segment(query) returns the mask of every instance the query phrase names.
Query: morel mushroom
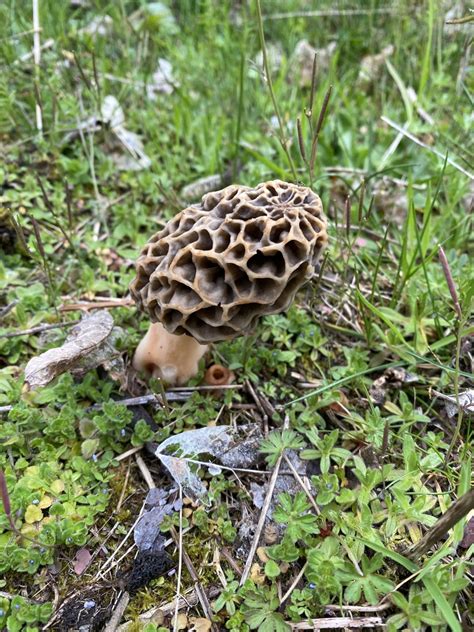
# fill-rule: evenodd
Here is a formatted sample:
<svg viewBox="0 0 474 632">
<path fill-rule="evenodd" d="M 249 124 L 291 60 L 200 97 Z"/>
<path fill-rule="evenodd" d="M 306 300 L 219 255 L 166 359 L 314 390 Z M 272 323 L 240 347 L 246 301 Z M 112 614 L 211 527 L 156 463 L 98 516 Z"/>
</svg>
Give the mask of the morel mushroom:
<svg viewBox="0 0 474 632">
<path fill-rule="evenodd" d="M 200 358 L 205 352 L 207 343 L 220 341 L 252 332 L 261 316 L 281 312 L 288 308 L 300 286 L 313 275 L 315 263 L 327 242 L 327 224 L 319 197 L 311 189 L 276 180 L 260 184 L 253 188 L 235 185 L 204 195 L 201 202 L 184 209 L 148 241 L 136 265 L 136 277 L 129 289 L 138 306 L 148 314 L 154 323 L 159 322 L 162 327 L 152 324 L 151 329 L 139 347 L 134 361 L 135 367 L 157 375 L 162 374 L 163 356 L 167 357 L 168 373 L 175 376 L 172 382 L 183 383 L 190 377 L 190 370 L 182 372 L 181 367 L 192 359 L 195 372 Z M 179 352 L 173 353 L 174 373 L 169 368 L 169 355 L 165 352 L 169 345 L 176 345 L 175 336 L 182 336 Z"/>
</svg>

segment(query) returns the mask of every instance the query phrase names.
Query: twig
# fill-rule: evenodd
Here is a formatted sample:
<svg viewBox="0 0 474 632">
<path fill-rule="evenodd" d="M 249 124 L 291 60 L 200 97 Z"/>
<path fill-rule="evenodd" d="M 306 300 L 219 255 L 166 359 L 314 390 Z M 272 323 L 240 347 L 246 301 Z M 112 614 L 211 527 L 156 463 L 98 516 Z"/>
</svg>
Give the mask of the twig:
<svg viewBox="0 0 474 632">
<path fill-rule="evenodd" d="M 242 570 L 238 563 L 234 559 L 226 547 L 224 547 L 220 549 L 220 550 L 222 554 L 233 569 L 239 577 L 242 575 Z"/>
<path fill-rule="evenodd" d="M 105 571 L 111 570 L 107 567 L 112 567 L 112 564 L 119 551 L 124 545 L 128 539 L 134 532 L 134 530 L 140 519 L 142 514 L 143 507 L 138 516 L 123 539 L 117 547 L 113 552 L 111 556 L 107 559 L 102 567 L 96 575 L 94 579 L 96 581 L 101 578 L 105 578 Z"/>
<path fill-rule="evenodd" d="M 206 617 L 210 620 L 212 619 L 212 612 L 210 604 L 204 589 L 191 559 L 182 545 L 174 527 L 172 527 L 170 532 L 176 545 L 182 547 L 183 560 L 194 583 L 195 590 L 204 613 Z"/>
<path fill-rule="evenodd" d="M 383 620 L 377 616 L 372 617 L 365 617 L 361 618 L 343 617 L 319 618 L 294 624 L 290 624 L 293 630 L 311 630 L 334 629 L 354 629 L 358 628 L 359 629 L 371 628 L 383 625 Z"/>
<path fill-rule="evenodd" d="M 474 489 L 471 490 L 456 500 L 438 520 L 434 526 L 430 528 L 417 544 L 410 549 L 407 554 L 410 559 L 416 561 L 444 536 L 453 527 L 474 508 Z"/>
<path fill-rule="evenodd" d="M 206 385 L 194 387 L 178 387 L 170 389 L 165 392 L 166 399 L 169 401 L 184 401 L 189 398 L 192 394 L 194 392 L 235 389 L 240 389 L 244 386 L 237 384 L 230 385 L 218 385 L 214 386 Z M 141 396 L 115 400 L 115 404 L 120 404 L 126 406 L 136 406 L 154 403 L 161 406 L 162 404 L 159 398 L 156 394 L 151 393 Z M 103 405 L 102 402 L 94 405 L 89 409 L 93 410 L 97 410 L 101 409 Z"/>
<path fill-rule="evenodd" d="M 378 612 L 383 611 L 392 607 L 391 601 L 386 603 L 382 603 L 375 606 L 337 605 L 326 605 L 325 608 L 326 611 L 342 611 L 346 610 L 356 612 Z"/>
<path fill-rule="evenodd" d="M 37 96 L 39 95 L 41 52 L 40 37 L 39 8 L 38 4 L 39 0 L 33 0 L 33 32 L 34 52 L 35 78 L 35 82 L 37 90 Z M 39 135 L 42 135 L 43 126 L 41 105 L 37 97 L 35 107 L 36 111 L 36 125 Z"/>
<path fill-rule="evenodd" d="M 262 508 L 252 544 L 240 581 L 241 586 L 245 583 L 250 573 L 253 561 L 264 525 L 271 502 L 274 490 L 279 474 L 279 472 L 284 453 L 282 452 L 277 461 L 269 483 L 267 494 Z M 289 427 L 289 418 L 287 415 L 283 425 L 283 430 Z"/>
<path fill-rule="evenodd" d="M 262 49 L 263 62 L 267 84 L 271 99 L 278 122 L 280 131 L 280 142 L 287 157 L 292 174 L 295 181 L 297 180 L 297 174 L 288 146 L 285 130 L 277 101 L 274 93 L 270 70 L 269 67 L 266 47 L 264 34 L 260 0 L 257 0 L 256 4 L 257 10 L 258 31 L 259 31 L 260 44 Z"/>
<path fill-rule="evenodd" d="M 297 576 L 290 586 L 287 591 L 282 597 L 280 600 L 280 606 L 286 601 L 291 594 L 302 578 L 306 569 L 307 564 L 305 564 L 301 569 Z"/>
<path fill-rule="evenodd" d="M 40 333 L 57 328 L 67 328 L 75 325 L 79 323 L 79 319 L 74 321 L 64 322 L 52 324 L 44 325 L 37 326 L 32 328 L 20 331 L 12 332 L 8 332 L 4 334 L 0 334 L 0 339 L 7 339 L 21 336 L 37 334 Z"/>
<path fill-rule="evenodd" d="M 166 616 L 170 615 L 176 611 L 176 606 L 179 611 L 180 609 L 196 606 L 199 601 L 196 590 L 192 590 L 184 596 L 162 605 L 154 607 L 142 614 L 138 618 L 140 622 L 145 623 L 151 622 L 160 610 L 165 617 Z M 118 627 L 118 632 L 127 632 L 134 624 L 131 620 Z M 222 590 L 212 586 L 208 591 L 210 599 L 216 597 Z"/>
<path fill-rule="evenodd" d="M 385 7 L 387 8 L 359 9 L 344 9 L 322 10 L 299 11 L 289 12 L 283 12 L 271 14 L 267 14 L 263 16 L 263 20 L 287 19 L 291 19 L 301 17 L 335 17 L 367 15 L 384 14 L 393 14 L 397 12 L 395 8 Z"/>
<path fill-rule="evenodd" d="M 18 304 L 19 300 L 15 299 L 7 305 L 0 310 L 0 318 L 3 318 Z"/>
<path fill-rule="evenodd" d="M 102 301 L 88 301 L 72 303 L 60 306 L 58 311 L 64 312 L 71 311 L 95 309 L 108 309 L 120 307 L 128 307 L 134 305 L 134 301 L 130 298 Z"/>
<path fill-rule="evenodd" d="M 174 616 L 173 632 L 177 632 L 178 628 L 178 613 L 179 609 L 178 607 L 181 594 L 182 567 L 183 557 L 183 493 L 182 486 L 179 484 L 179 499 L 180 503 L 179 516 L 179 534 L 177 546 L 178 548 L 178 565 L 177 576 L 176 599 L 176 604 Z M 199 596 L 196 585 L 195 589 L 199 599 Z"/>
<path fill-rule="evenodd" d="M 439 245 L 439 260 L 443 269 L 446 280 L 451 297 L 453 301 L 455 311 L 458 318 L 460 321 L 462 318 L 462 311 L 459 302 L 456 288 L 449 264 L 445 253 L 443 248 Z"/>
<path fill-rule="evenodd" d="M 128 592 L 125 591 L 119 600 L 114 609 L 111 617 L 104 629 L 104 632 L 115 632 L 117 629 L 130 600 L 130 596 Z"/>
<path fill-rule="evenodd" d="M 135 455 L 135 460 L 137 463 L 138 467 L 146 483 L 150 489 L 155 489 L 156 485 L 152 475 L 145 462 L 139 454 Z"/>
<path fill-rule="evenodd" d="M 387 117 L 381 115 L 381 119 L 391 127 L 404 136 L 419 146 L 431 152 L 444 160 L 453 167 L 468 177 L 469 179 L 474 180 L 474 174 L 467 171 L 460 165 L 444 154 L 428 145 Z"/>
<path fill-rule="evenodd" d="M 287 464 L 296 480 L 300 485 L 306 495 L 307 495 L 308 499 L 318 515 L 320 515 L 321 512 L 313 497 L 311 493 L 305 484 L 303 480 L 285 453 L 284 458 Z"/>
<path fill-rule="evenodd" d="M 115 456 L 115 460 L 120 462 L 121 461 L 138 452 L 142 450 L 142 446 L 136 446 L 138 447 L 131 448 L 125 452 L 124 452 L 116 457 Z"/>
</svg>

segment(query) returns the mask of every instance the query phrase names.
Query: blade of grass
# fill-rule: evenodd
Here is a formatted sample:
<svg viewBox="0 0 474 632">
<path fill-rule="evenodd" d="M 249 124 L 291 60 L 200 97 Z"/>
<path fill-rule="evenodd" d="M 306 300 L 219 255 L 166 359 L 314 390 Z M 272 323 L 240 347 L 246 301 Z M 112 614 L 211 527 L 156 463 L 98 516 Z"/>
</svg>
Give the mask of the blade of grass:
<svg viewBox="0 0 474 632">
<path fill-rule="evenodd" d="M 398 564 L 402 566 L 412 573 L 415 573 L 419 571 L 418 566 L 408 558 L 394 551 L 389 549 L 381 544 L 374 542 L 355 536 L 355 538 L 361 542 L 366 546 L 379 553 L 386 557 L 390 558 Z"/>
<path fill-rule="evenodd" d="M 422 580 L 426 588 L 435 602 L 438 608 L 445 620 L 448 624 L 452 632 L 462 632 L 462 628 L 451 606 L 437 584 L 432 577 L 425 576 Z"/>
<path fill-rule="evenodd" d="M 296 403 L 307 399 L 314 396 L 319 395 L 339 386 L 349 383 L 353 380 L 375 372 L 382 371 L 388 368 L 400 367 L 405 365 L 406 363 L 402 361 L 394 361 L 364 370 L 345 377 L 330 383 L 306 394 L 287 403 L 282 406 L 284 408 Z"/>
</svg>

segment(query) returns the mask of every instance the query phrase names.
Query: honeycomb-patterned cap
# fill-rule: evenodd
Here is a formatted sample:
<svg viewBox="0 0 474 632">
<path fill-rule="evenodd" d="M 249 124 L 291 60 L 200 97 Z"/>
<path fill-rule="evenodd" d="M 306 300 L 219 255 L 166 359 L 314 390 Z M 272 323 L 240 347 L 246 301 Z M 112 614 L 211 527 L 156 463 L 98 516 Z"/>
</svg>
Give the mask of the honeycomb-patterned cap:
<svg viewBox="0 0 474 632">
<path fill-rule="evenodd" d="M 276 180 L 260 184 L 253 188 L 235 185 L 204 195 L 200 203 L 186 208 L 167 223 L 164 229 L 155 234 L 144 248 L 136 264 L 136 276 L 129 289 L 139 307 L 148 313 L 152 321 L 160 321 L 170 333 L 187 334 L 204 344 L 228 339 L 251 332 L 260 316 L 279 312 L 288 308 L 300 286 L 313 274 L 316 261 L 327 242 L 327 224 L 320 199 L 311 189 Z"/>
</svg>

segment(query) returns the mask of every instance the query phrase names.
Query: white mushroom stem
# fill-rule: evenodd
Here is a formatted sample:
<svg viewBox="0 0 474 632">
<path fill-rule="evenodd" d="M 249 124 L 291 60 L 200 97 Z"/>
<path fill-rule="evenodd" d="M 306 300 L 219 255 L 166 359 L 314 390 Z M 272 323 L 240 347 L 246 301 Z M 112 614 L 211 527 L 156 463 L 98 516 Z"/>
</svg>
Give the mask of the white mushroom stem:
<svg viewBox="0 0 474 632">
<path fill-rule="evenodd" d="M 152 323 L 147 333 L 138 346 L 133 359 L 133 365 L 136 370 L 144 372 L 153 377 L 161 379 L 169 385 L 182 385 L 197 374 L 199 361 L 207 351 L 207 345 L 201 345 L 192 337 L 185 335 L 175 335 L 168 332 L 161 323 Z"/>
</svg>

